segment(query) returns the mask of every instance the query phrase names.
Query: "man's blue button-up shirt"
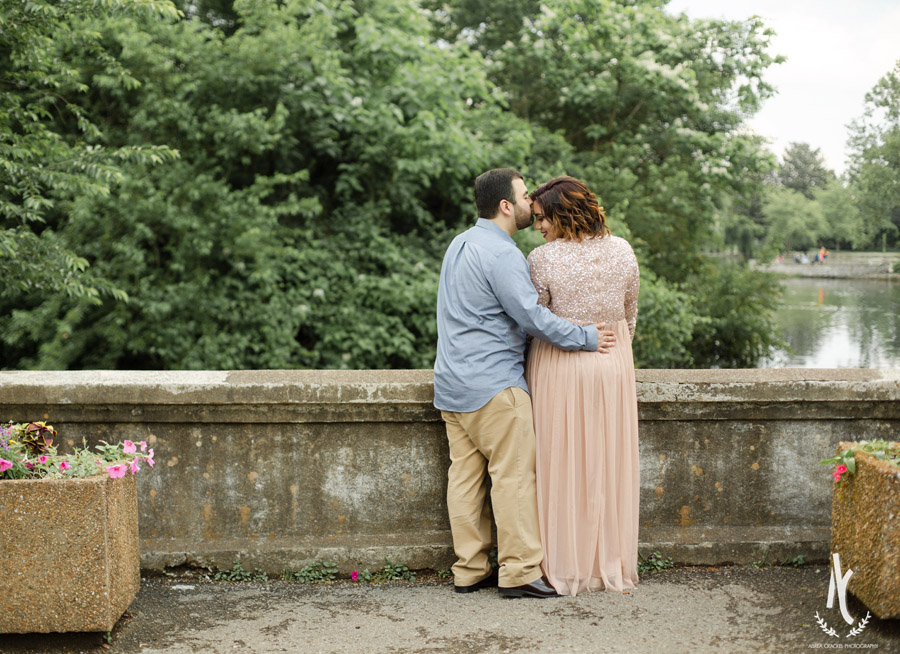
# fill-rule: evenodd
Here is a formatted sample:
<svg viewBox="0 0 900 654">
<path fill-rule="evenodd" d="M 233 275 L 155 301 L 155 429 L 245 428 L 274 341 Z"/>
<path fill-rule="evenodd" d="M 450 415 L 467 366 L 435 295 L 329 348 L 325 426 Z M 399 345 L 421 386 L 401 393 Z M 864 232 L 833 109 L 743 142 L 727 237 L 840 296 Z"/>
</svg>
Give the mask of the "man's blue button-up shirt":
<svg viewBox="0 0 900 654">
<path fill-rule="evenodd" d="M 595 326 L 580 326 L 558 317 L 537 302 L 537 293 L 531 282 L 528 264 L 512 238 L 501 228 L 490 220 L 479 218 L 475 226 L 455 237 L 444 256 L 440 277 L 437 306 L 438 345 L 434 371 L 434 404 L 438 409 L 457 412 L 470 412 L 481 408 L 499 392 L 512 386 L 529 391 L 524 377 L 524 360 L 526 332 L 565 350 L 597 350 L 598 334 Z"/>
</svg>

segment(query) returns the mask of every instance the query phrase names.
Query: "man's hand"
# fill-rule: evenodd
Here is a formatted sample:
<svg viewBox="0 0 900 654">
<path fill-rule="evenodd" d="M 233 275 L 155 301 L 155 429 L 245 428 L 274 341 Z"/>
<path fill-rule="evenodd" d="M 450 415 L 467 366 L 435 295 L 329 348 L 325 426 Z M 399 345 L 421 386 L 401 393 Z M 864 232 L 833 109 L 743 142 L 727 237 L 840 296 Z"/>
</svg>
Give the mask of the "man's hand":
<svg viewBox="0 0 900 654">
<path fill-rule="evenodd" d="M 607 323 L 596 323 L 595 326 L 598 332 L 598 345 L 597 352 L 606 353 L 614 346 L 616 341 L 615 334 L 613 331 L 605 329 Z"/>
</svg>

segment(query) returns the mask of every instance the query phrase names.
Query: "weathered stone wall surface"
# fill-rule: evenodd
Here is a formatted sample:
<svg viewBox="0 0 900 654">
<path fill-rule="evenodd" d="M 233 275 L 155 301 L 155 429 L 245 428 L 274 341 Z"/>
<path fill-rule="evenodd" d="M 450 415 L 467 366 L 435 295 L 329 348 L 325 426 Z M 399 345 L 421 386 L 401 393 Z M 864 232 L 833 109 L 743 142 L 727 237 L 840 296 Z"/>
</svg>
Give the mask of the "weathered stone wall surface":
<svg viewBox="0 0 900 654">
<path fill-rule="evenodd" d="M 148 441 L 156 450 L 157 468 L 138 474 L 142 566 L 150 569 L 185 564 L 228 568 L 239 557 L 245 568 L 260 567 L 272 573 L 316 559 L 337 561 L 344 570 L 382 565 L 386 555 L 416 568 L 447 567 L 453 558 L 444 498 L 449 454 L 439 414 L 432 406 L 432 371 L 304 371 L 162 372 L 84 371 L 80 372 L 0 372 L 0 420 L 48 419 L 68 444 L 126 439 Z M 829 544 L 831 476 L 817 461 L 831 456 L 838 441 L 895 437 L 900 417 L 900 370 L 638 370 L 641 453 L 641 550 L 658 550 L 680 562 L 706 563 L 778 561 L 803 553 L 808 560 L 826 560 Z"/>
</svg>

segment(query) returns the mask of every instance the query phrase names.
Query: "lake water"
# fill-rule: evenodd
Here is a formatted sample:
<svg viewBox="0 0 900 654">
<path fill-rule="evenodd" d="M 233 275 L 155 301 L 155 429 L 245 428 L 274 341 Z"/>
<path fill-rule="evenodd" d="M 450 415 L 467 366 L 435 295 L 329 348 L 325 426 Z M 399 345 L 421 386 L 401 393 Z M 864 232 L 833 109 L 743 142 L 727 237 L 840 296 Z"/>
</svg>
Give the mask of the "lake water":
<svg viewBox="0 0 900 654">
<path fill-rule="evenodd" d="M 900 368 L 900 283 L 889 280 L 790 278 L 785 280 L 785 291 L 776 319 L 783 337 L 792 346 L 793 352 L 781 351 L 761 363 L 759 367 L 774 368 L 792 367 L 811 368 Z"/>
</svg>

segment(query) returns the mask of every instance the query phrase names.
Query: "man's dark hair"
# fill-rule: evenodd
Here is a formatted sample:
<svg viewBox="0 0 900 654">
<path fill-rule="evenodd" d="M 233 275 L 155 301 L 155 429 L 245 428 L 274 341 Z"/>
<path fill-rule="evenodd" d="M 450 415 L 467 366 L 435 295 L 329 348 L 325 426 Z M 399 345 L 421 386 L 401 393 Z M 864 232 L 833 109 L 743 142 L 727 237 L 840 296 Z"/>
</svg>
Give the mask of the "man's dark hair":
<svg viewBox="0 0 900 654">
<path fill-rule="evenodd" d="M 519 172 L 510 168 L 499 168 L 486 171 L 476 178 L 474 186 L 475 200 L 478 216 L 485 218 L 492 218 L 497 214 L 500 201 L 504 199 L 515 204 L 516 200 L 511 182 L 515 179 L 523 179 Z"/>
</svg>

